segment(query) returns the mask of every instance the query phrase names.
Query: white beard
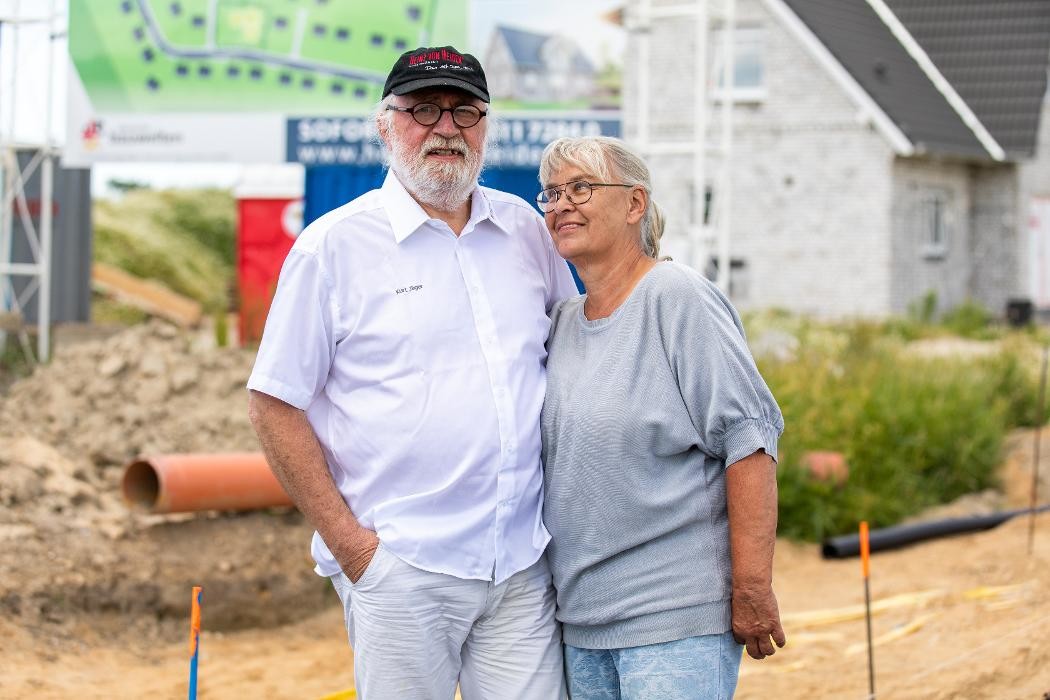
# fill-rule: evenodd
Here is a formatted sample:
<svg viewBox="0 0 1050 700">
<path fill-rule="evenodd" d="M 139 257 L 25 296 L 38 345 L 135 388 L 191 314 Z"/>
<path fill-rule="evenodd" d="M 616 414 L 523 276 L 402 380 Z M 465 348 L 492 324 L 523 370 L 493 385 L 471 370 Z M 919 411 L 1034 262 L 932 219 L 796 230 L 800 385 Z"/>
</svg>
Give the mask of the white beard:
<svg viewBox="0 0 1050 700">
<path fill-rule="evenodd" d="M 434 134 L 428 138 L 419 151 L 414 152 L 395 138 L 391 139 L 390 168 L 405 187 L 418 201 L 439 211 L 452 212 L 467 202 L 476 185 L 482 164 L 482 152 L 471 150 L 461 135 L 449 139 Z M 429 162 L 425 155 L 433 149 L 454 149 L 463 153 L 463 162 Z"/>
</svg>

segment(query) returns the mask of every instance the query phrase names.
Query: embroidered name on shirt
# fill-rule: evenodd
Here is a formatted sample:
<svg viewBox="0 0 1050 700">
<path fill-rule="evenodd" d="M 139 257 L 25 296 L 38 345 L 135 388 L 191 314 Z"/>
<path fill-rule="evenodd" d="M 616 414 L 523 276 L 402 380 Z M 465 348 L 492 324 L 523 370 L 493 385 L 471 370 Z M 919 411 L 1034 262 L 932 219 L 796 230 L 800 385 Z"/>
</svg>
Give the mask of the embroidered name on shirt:
<svg viewBox="0 0 1050 700">
<path fill-rule="evenodd" d="M 395 289 L 395 293 L 398 295 L 405 293 L 417 291 L 423 288 L 421 284 L 419 285 L 413 285 L 408 287 Z"/>
</svg>

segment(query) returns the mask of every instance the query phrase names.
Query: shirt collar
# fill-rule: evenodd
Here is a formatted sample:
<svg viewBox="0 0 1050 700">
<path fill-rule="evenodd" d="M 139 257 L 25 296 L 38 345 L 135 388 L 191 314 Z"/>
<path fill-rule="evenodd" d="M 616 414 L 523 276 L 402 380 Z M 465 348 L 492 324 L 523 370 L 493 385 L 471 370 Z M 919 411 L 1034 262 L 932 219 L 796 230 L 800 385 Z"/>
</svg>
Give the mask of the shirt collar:
<svg viewBox="0 0 1050 700">
<path fill-rule="evenodd" d="M 405 188 L 392 171 L 388 171 L 381 189 L 382 202 L 387 214 L 396 241 L 400 243 L 430 220 L 429 216 Z M 494 212 L 490 200 L 480 186 L 475 185 L 471 198 L 471 212 L 463 233 L 473 229 L 481 222 L 488 218 L 499 230 L 510 233 L 507 227 Z"/>
</svg>

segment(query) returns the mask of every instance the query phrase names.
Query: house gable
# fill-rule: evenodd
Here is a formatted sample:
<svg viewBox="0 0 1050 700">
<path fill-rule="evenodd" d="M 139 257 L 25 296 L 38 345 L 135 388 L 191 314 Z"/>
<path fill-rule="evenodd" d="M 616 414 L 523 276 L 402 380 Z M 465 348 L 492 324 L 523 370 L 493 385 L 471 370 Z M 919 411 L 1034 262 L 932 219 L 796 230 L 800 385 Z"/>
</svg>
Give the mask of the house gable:
<svg viewBox="0 0 1050 700">
<path fill-rule="evenodd" d="M 769 5 L 784 4 L 809 29 L 914 146 L 916 154 L 933 153 L 988 160 L 989 152 L 955 109 L 866 0 L 766 0 Z"/>
</svg>

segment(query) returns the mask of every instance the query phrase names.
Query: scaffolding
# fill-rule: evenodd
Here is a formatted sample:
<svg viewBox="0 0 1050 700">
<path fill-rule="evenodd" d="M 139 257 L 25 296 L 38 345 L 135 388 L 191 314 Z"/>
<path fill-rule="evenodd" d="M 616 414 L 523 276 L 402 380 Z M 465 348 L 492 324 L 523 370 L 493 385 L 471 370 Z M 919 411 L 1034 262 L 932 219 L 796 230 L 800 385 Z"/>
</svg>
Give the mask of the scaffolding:
<svg viewBox="0 0 1050 700">
<path fill-rule="evenodd" d="M 626 17 L 625 28 L 637 39 L 637 84 L 635 145 L 644 156 L 663 155 L 687 156 L 692 158 L 691 177 L 693 188 L 691 224 L 688 229 L 688 264 L 703 273 L 712 257 L 717 261 L 716 283 L 728 296 L 731 276 L 731 237 L 733 118 L 734 99 L 732 93 L 735 64 L 734 58 L 736 13 L 735 0 L 683 0 L 674 4 L 649 0 L 634 0 Z M 651 60 L 652 25 L 655 20 L 676 20 L 693 23 L 695 38 L 694 52 L 691 58 L 695 72 L 692 77 L 694 122 L 692 140 L 663 140 L 654 134 L 651 127 L 652 81 L 653 70 Z M 713 27 L 721 31 L 721 63 L 717 67 L 721 74 L 722 86 L 716 132 L 717 139 L 708 140 L 717 104 L 708 85 L 708 50 Z M 714 194 L 707 204 L 708 158 L 714 159 L 716 167 Z"/>
<path fill-rule="evenodd" d="M 46 0 L 46 14 L 29 16 L 21 12 L 20 1 L 14 0 L 9 16 L 0 16 L 0 33 L 6 28 L 11 46 L 7 71 L 9 81 L 0 91 L 6 98 L 0 100 L 0 158 L 0 273 L 0 348 L 4 347 L 10 333 L 15 335 L 28 359 L 34 359 L 24 311 L 35 293 L 37 303 L 35 360 L 46 363 L 50 353 L 51 287 L 51 256 L 53 232 L 54 178 L 55 159 L 60 154 L 53 135 L 52 119 L 55 65 L 53 41 L 65 35 L 56 23 L 62 18 L 56 11 L 56 0 Z M 20 79 L 25 80 L 19 65 L 21 33 L 24 27 L 42 27 L 46 28 L 48 39 L 46 74 L 46 90 L 42 105 L 30 105 L 31 113 L 45 125 L 42 139 L 18 140 L 19 111 L 16 107 Z M 27 182 L 40 172 L 39 226 L 35 225 L 32 206 L 26 195 Z M 13 262 L 16 217 L 32 257 L 29 262 Z M 20 291 L 16 291 L 15 278 L 27 278 L 27 283 Z M 33 2 L 32 7 L 37 9 L 45 3 Z"/>
</svg>

